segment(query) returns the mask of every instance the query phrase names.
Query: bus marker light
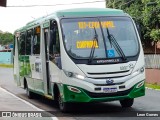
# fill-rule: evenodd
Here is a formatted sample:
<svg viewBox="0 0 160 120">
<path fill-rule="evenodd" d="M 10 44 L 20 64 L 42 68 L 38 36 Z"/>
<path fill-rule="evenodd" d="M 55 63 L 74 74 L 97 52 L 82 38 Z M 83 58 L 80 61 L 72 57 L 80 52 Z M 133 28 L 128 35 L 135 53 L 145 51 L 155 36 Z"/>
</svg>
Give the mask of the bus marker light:
<svg viewBox="0 0 160 120">
<path fill-rule="evenodd" d="M 82 92 L 78 89 L 74 87 L 68 86 L 67 86 L 69 90 L 73 92 L 79 93 Z"/>
<path fill-rule="evenodd" d="M 140 82 L 136 87 L 137 88 L 139 88 L 143 86 L 144 85 L 144 81 Z"/>
<path fill-rule="evenodd" d="M 142 73 L 144 72 L 144 68 L 142 67 L 140 70 L 141 74 Z"/>
</svg>

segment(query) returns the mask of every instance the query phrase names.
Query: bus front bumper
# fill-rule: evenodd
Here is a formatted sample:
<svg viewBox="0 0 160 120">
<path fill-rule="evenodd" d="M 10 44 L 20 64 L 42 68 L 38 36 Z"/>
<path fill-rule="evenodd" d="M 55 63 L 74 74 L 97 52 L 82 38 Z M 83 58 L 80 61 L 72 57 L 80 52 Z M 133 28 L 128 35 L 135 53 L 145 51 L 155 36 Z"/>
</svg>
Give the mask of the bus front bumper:
<svg viewBox="0 0 160 120">
<path fill-rule="evenodd" d="M 103 102 L 119 100 L 127 99 L 132 98 L 140 97 L 145 95 L 145 87 L 144 83 L 141 87 L 137 88 L 137 86 L 140 82 L 136 84 L 131 88 L 127 90 L 119 92 L 113 93 L 92 93 L 88 91 L 84 90 L 84 89 L 72 86 L 73 87 L 73 91 L 76 88 L 77 93 L 76 91 L 75 93 L 75 90 L 74 92 L 70 89 L 69 89 L 68 85 L 64 85 L 63 83 L 63 98 L 64 102 Z"/>
</svg>

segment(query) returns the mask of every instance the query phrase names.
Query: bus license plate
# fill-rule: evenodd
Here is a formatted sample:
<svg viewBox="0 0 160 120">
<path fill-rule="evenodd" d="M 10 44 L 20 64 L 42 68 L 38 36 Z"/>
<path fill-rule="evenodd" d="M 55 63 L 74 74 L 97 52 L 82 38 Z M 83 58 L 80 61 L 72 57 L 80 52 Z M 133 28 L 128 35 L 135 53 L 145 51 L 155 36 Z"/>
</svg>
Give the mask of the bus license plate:
<svg viewBox="0 0 160 120">
<path fill-rule="evenodd" d="M 112 93 L 117 92 L 117 88 L 103 88 L 103 92 L 108 93 Z"/>
</svg>

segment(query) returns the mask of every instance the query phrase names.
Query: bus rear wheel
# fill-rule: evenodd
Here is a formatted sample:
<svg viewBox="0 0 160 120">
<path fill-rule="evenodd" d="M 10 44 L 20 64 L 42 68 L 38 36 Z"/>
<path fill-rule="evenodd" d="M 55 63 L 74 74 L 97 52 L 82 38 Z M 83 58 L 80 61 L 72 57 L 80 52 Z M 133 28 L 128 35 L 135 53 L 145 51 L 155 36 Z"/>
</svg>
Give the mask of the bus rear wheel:
<svg viewBox="0 0 160 120">
<path fill-rule="evenodd" d="M 132 106 L 134 102 L 134 99 L 123 99 L 125 100 L 120 100 L 120 103 L 122 107 L 127 108 Z"/>
<path fill-rule="evenodd" d="M 26 93 L 29 99 L 35 98 L 34 97 L 34 93 L 30 91 L 27 84 L 26 85 Z"/>
</svg>

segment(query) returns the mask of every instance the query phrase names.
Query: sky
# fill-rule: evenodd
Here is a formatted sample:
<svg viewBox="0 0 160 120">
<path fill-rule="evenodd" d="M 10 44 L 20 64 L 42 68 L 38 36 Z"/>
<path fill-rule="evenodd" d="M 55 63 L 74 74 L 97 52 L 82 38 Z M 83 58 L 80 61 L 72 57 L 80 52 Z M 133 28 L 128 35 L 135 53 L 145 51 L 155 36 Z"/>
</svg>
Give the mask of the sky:
<svg viewBox="0 0 160 120">
<path fill-rule="evenodd" d="M 90 8 L 88 7 L 97 8 L 105 8 L 105 0 L 78 0 L 80 1 L 72 0 L 7 0 L 7 7 L 0 7 L 0 30 L 4 32 L 7 32 L 14 33 L 15 30 L 23 26 L 27 23 L 39 17 L 47 15 L 54 12 L 54 11 L 58 10 L 74 8 Z M 37 5 L 55 5 L 57 4 L 68 4 L 66 5 L 49 6 L 33 7 L 10 7 L 13 6 L 18 6 Z M 79 4 L 72 4 L 71 6 L 71 3 L 76 3 L 89 2 L 93 2 L 96 1 L 102 1 L 100 2 L 91 3 Z"/>
</svg>

